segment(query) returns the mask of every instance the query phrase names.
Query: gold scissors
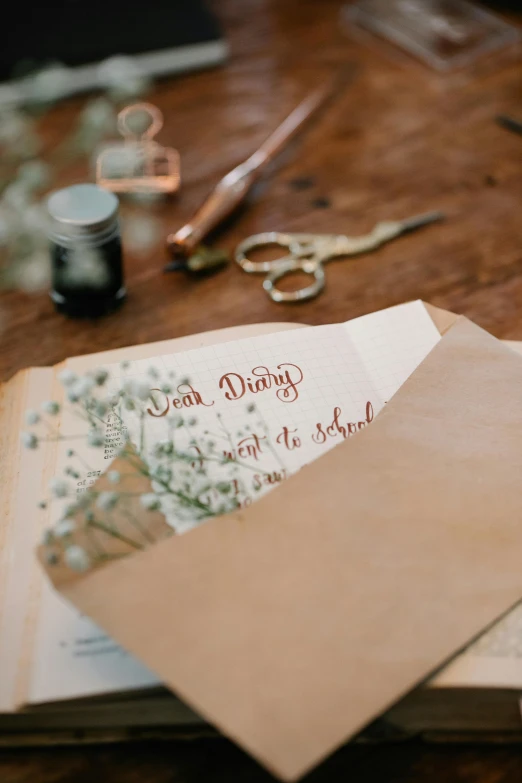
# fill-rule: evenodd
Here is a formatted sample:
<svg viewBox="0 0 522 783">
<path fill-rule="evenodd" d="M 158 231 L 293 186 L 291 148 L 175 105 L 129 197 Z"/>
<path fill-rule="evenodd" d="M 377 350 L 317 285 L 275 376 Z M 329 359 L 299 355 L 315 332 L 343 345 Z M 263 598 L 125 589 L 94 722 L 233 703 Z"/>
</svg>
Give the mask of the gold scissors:
<svg viewBox="0 0 522 783">
<path fill-rule="evenodd" d="M 271 232 L 250 236 L 238 245 L 235 254 L 235 260 L 246 273 L 267 273 L 262 286 L 274 302 L 294 302 L 308 300 L 318 295 L 325 287 L 325 277 L 324 264 L 337 258 L 358 255 L 375 249 L 401 235 L 445 218 L 441 211 L 433 211 L 401 221 L 385 221 L 377 223 L 369 234 L 357 237 L 341 235 L 329 235 Z M 295 291 L 288 292 L 280 290 L 276 285 L 282 278 L 295 272 L 301 272 L 314 278 L 311 284 Z M 269 246 L 276 246 L 289 250 L 288 254 L 270 261 L 256 261 L 249 258 L 249 253 Z"/>
</svg>

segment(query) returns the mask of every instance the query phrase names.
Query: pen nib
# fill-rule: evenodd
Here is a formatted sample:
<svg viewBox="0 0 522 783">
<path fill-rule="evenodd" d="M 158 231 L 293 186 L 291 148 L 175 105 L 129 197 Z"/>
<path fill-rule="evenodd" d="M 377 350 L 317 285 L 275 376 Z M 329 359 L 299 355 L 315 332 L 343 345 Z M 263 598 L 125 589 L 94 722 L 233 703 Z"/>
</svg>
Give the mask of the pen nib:
<svg viewBox="0 0 522 783">
<path fill-rule="evenodd" d="M 181 270 L 196 274 L 203 273 L 216 270 L 228 263 L 229 259 L 228 253 L 225 250 L 217 248 L 210 248 L 200 244 L 190 256 L 186 257 L 180 255 L 173 258 L 173 260 L 166 265 L 164 271 L 168 272 Z"/>
</svg>

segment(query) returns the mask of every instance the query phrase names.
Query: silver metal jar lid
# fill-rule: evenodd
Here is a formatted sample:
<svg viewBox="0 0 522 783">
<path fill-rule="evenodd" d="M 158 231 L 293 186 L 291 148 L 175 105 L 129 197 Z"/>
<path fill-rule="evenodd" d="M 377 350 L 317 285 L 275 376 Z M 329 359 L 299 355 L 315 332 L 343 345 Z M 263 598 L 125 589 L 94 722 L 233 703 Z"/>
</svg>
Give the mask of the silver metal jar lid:
<svg viewBox="0 0 522 783">
<path fill-rule="evenodd" d="M 117 197 L 112 193 L 94 184 L 87 183 L 73 185 L 54 192 L 48 197 L 47 208 L 51 220 L 50 231 L 50 238 L 62 244 L 68 245 L 78 243 L 98 244 L 109 239 L 118 232 L 118 211 L 119 203 Z"/>
</svg>

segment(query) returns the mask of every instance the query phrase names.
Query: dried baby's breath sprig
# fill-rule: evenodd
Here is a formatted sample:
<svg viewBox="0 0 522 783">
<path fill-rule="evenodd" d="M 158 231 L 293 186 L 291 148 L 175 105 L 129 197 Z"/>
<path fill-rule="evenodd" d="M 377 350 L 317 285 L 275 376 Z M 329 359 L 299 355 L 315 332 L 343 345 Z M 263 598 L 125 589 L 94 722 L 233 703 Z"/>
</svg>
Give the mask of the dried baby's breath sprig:
<svg viewBox="0 0 522 783">
<path fill-rule="evenodd" d="M 50 149 L 40 136 L 40 117 L 56 103 L 74 90 L 76 73 L 62 64 L 54 63 L 24 76 L 18 84 L 23 101 L 18 106 L 6 105 L 0 106 L 0 285 L 32 292 L 44 290 L 50 283 L 47 216 L 43 200 L 45 194 L 67 176 L 69 167 L 84 157 L 93 164 L 107 138 L 117 136 L 117 114 L 122 105 L 139 99 L 150 86 L 150 81 L 135 58 L 116 56 L 102 62 L 98 68 L 99 81 L 103 94 L 87 100 L 83 109 L 56 145 Z M 133 214 L 130 228 L 129 245 L 134 252 L 147 252 L 159 241 L 162 225 L 152 216 Z M 106 271 L 95 255 L 78 250 L 83 255 L 71 267 L 70 284 L 83 284 L 88 279 L 90 283 L 102 285 Z M 148 203 L 143 199 L 141 212 Z"/>
<path fill-rule="evenodd" d="M 66 460 L 61 469 L 66 478 L 56 476 L 49 484 L 50 498 L 60 503 L 60 513 L 54 526 L 46 530 L 42 541 L 46 563 L 80 572 L 149 545 L 158 539 L 158 519 L 170 518 L 177 529 L 184 530 L 214 516 L 238 509 L 246 490 L 238 472 L 241 467 L 263 473 L 257 465 L 237 458 L 233 439 L 220 414 L 216 414 L 216 426 L 199 432 L 197 416 L 169 412 L 164 420 L 165 437 L 149 445 L 147 441 L 147 422 L 153 422 L 148 413 L 156 405 L 153 394 L 159 389 L 167 395 L 172 393 L 172 384 L 164 380 L 160 371 L 153 366 L 135 378 L 134 367 L 124 361 L 113 375 L 104 367 L 80 375 L 66 367 L 58 374 L 66 401 L 62 407 L 58 401 L 50 400 L 41 405 L 41 412 L 27 411 L 26 424 L 31 428 L 22 434 L 22 441 L 28 449 L 36 449 L 43 443 L 76 439 L 84 443 L 74 448 L 67 446 L 62 452 Z M 118 459 L 118 464 L 105 474 L 103 486 L 94 481 L 101 474 L 89 463 L 100 451 Z M 57 427 L 58 415 L 73 413 L 80 422 L 83 433 L 62 435 Z M 190 387 L 190 378 L 183 378 L 176 386 L 177 390 Z M 166 523 L 161 523 L 161 535 L 171 532 Z M 45 499 L 38 506 L 45 511 L 49 506 Z M 250 404 L 246 410 L 251 414 L 257 410 Z M 263 442 L 267 440 L 265 426 Z"/>
</svg>

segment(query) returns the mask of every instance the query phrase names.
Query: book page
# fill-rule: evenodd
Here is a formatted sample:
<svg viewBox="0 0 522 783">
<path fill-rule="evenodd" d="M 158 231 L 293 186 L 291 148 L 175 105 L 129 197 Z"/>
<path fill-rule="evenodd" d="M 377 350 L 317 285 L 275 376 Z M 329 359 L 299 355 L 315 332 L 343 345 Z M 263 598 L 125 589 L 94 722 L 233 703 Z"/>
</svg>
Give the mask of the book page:
<svg viewBox="0 0 522 783">
<path fill-rule="evenodd" d="M 440 673 L 429 681 L 428 686 L 438 688 L 457 687 L 510 688 L 522 691 L 522 604 L 520 604 L 447 665 Z"/>
<path fill-rule="evenodd" d="M 1 482 L 0 539 L 0 712 L 11 711 L 23 693 L 31 663 L 31 632 L 34 603 L 34 579 L 37 569 L 34 557 L 34 547 L 41 535 L 36 505 L 42 493 L 47 469 L 52 463 L 52 444 L 40 444 L 40 448 L 33 450 L 22 448 L 21 431 L 26 429 L 25 417 L 27 409 L 38 410 L 43 402 L 52 396 L 53 372 L 52 368 L 34 368 L 19 373 L 2 387 L 0 404 L 1 420 L 0 478 Z"/>
<path fill-rule="evenodd" d="M 125 365 L 106 365 L 116 389 L 124 379 L 146 381 L 152 391 L 143 428 L 135 411 L 119 411 L 134 443 L 142 441 L 153 465 L 155 444 L 169 438 L 175 425 L 178 448 L 194 450 L 194 469 L 198 469 L 199 447 L 213 439 L 217 455 L 232 456 L 237 462 L 231 477 L 230 466 L 219 461 L 206 465 L 208 479 L 230 481 L 239 505 L 246 506 L 314 459 L 371 423 L 381 409 L 441 338 L 421 302 L 399 306 L 343 324 L 305 328 L 214 345 L 195 350 L 133 361 Z M 152 685 L 154 679 L 85 618 L 80 618 L 46 586 L 42 599 L 30 699 L 35 702 Z M 75 444 L 85 469 L 75 488 L 81 492 L 109 466 L 120 445 L 110 415 L 107 420 L 105 448 L 96 450 Z M 196 522 L 167 503 L 162 506 L 167 520 L 179 534 L 188 531 Z M 64 408 L 61 425 L 61 435 L 67 438 L 77 434 L 81 424 Z M 57 471 L 60 475 L 69 462 L 66 440 L 59 447 Z M 168 392 L 148 375 L 151 366 L 172 385 Z"/>
</svg>

